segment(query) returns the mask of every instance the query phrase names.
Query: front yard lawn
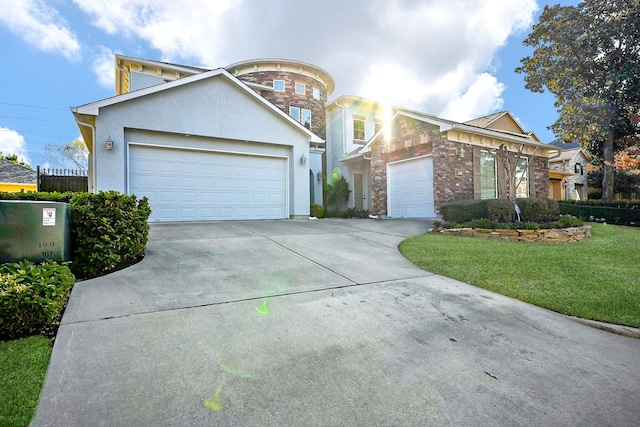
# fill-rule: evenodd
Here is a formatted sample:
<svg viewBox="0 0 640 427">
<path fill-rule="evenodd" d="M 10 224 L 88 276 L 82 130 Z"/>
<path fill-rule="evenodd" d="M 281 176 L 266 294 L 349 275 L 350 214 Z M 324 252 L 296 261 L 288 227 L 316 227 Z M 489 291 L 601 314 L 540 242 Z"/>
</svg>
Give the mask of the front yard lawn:
<svg viewBox="0 0 640 427">
<path fill-rule="evenodd" d="M 40 391 L 44 381 L 52 349 L 51 339 L 41 336 L 33 336 L 25 338 L 0 343 L 0 426 L 27 426 L 31 420 L 37 404 Z"/>
<path fill-rule="evenodd" d="M 593 224 L 592 237 L 584 241 L 567 243 L 535 243 L 440 235 L 432 233 L 408 239 L 401 243 L 400 250 L 405 257 L 422 269 L 562 313 L 583 318 L 631 326 L 640 328 L 640 228 L 626 227 L 603 224 Z"/>
</svg>

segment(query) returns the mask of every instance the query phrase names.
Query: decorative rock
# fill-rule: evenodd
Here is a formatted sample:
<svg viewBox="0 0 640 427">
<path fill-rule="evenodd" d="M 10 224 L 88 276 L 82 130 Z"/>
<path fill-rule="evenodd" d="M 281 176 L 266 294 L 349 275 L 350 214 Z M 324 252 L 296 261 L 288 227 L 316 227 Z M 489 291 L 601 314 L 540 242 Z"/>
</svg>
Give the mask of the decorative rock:
<svg viewBox="0 0 640 427">
<path fill-rule="evenodd" d="M 473 229 L 469 228 L 451 229 L 443 229 L 439 231 L 441 234 L 498 239 L 512 240 L 530 242 L 545 242 L 543 243 L 580 241 L 591 236 L 591 226 L 587 225 L 577 227 L 572 227 L 560 229 L 522 230 L 498 229 L 494 230 L 490 229 Z"/>
</svg>

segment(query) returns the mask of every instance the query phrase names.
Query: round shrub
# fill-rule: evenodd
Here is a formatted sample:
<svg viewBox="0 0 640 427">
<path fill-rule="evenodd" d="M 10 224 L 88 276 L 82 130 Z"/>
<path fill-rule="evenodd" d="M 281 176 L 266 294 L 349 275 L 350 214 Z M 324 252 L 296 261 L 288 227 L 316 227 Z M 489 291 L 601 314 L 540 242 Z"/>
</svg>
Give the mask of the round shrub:
<svg viewBox="0 0 640 427">
<path fill-rule="evenodd" d="M 316 204 L 312 204 L 310 207 L 310 215 L 317 218 L 322 218 L 324 214 L 324 210 L 323 206 Z"/>
<path fill-rule="evenodd" d="M 73 274 L 67 266 L 51 261 L 47 261 L 39 265 L 27 261 L 16 263 L 0 264 L 0 339 L 16 338 L 49 330 L 54 327 L 61 317 L 70 291 L 75 281 Z"/>
<path fill-rule="evenodd" d="M 487 207 L 488 213 L 488 218 L 494 221 L 503 222 L 511 222 L 516 219 L 516 215 L 514 203 L 507 199 L 496 199 L 489 202 Z"/>
<path fill-rule="evenodd" d="M 482 200 L 469 199 L 465 200 L 461 200 L 444 203 L 439 206 L 439 212 L 443 219 L 448 222 L 467 222 L 476 219 L 487 218 L 488 214 L 487 207 L 490 200 Z"/>
</svg>

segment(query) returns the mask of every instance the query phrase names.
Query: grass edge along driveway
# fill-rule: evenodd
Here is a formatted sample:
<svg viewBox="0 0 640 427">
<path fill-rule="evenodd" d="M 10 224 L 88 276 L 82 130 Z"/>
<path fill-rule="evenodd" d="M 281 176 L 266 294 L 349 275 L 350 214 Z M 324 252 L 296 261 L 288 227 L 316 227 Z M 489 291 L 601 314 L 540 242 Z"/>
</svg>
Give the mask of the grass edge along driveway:
<svg viewBox="0 0 640 427">
<path fill-rule="evenodd" d="M 422 269 L 561 313 L 588 319 L 636 327 L 640 327 L 640 274 L 638 268 L 640 257 L 640 228 L 626 227 L 603 224 L 592 224 L 592 237 L 580 242 L 552 243 L 537 243 L 442 235 L 431 233 L 407 239 L 400 244 L 399 248 L 404 257 Z"/>
<path fill-rule="evenodd" d="M 41 388 L 44 382 L 47 369 L 52 350 L 52 343 L 50 338 L 36 335 L 29 337 L 0 343 L 0 426 L 27 426 L 35 412 Z"/>
</svg>

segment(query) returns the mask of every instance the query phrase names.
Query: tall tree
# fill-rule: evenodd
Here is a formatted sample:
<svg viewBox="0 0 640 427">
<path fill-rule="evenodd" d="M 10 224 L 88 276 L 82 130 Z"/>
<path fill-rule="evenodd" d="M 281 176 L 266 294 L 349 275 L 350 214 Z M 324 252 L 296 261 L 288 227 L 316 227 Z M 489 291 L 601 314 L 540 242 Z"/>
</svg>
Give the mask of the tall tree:
<svg viewBox="0 0 640 427">
<path fill-rule="evenodd" d="M 604 177 L 602 198 L 610 201 L 613 195 L 614 173 L 614 155 L 627 147 L 639 143 L 640 130 L 640 0 L 584 0 L 576 6 L 557 6 L 546 7 L 524 44 L 535 48 L 533 55 L 523 58 L 516 72 L 525 74 L 526 87 L 535 92 L 549 91 L 555 95 L 559 119 L 550 127 L 558 137 L 567 142 L 579 140 L 584 148 L 603 161 Z"/>
<path fill-rule="evenodd" d="M 59 167 L 67 169 L 75 169 L 88 170 L 88 151 L 84 143 L 78 139 L 64 144 L 48 144 L 45 148 L 45 152 L 49 160 L 54 164 Z"/>
</svg>

